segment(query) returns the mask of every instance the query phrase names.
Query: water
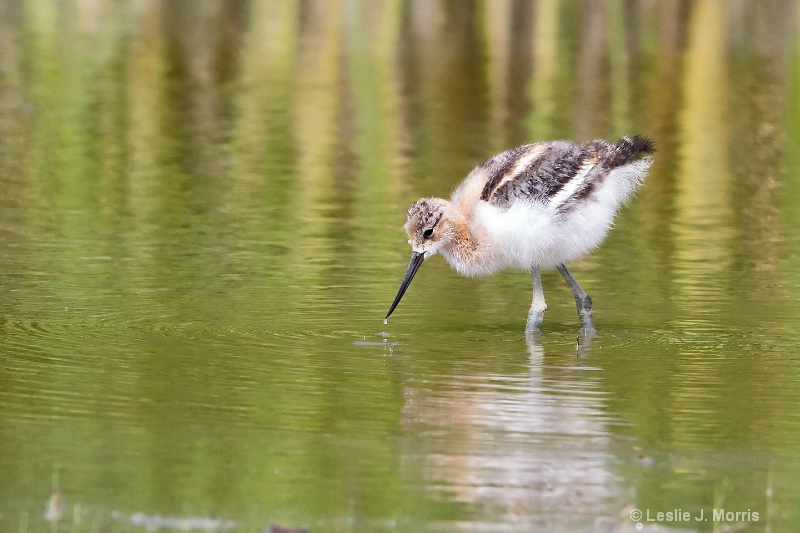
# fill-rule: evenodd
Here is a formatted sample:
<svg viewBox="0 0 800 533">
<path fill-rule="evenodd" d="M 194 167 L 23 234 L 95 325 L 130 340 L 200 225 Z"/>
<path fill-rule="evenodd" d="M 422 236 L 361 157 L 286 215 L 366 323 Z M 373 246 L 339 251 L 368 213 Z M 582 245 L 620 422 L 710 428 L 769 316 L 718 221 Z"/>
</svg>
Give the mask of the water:
<svg viewBox="0 0 800 533">
<path fill-rule="evenodd" d="M 158 529 L 264 531 L 272 524 L 321 531 L 635 531 L 713 531 L 725 525 L 750 531 L 796 531 L 800 525 L 800 216 L 800 61 L 798 4 L 790 1 L 608 2 L 60 2 L 0 2 L 0 396 L 0 531 L 137 531 Z M 542 274 L 548 306 L 541 339 L 524 338 L 531 289 L 528 274 L 513 271 L 485 279 L 462 279 L 437 257 L 425 263 L 390 322 L 381 323 L 404 272 L 409 251 L 402 228 L 406 208 L 420 196 L 446 196 L 472 167 L 494 153 L 535 139 L 615 137 L 633 133 L 651 135 L 660 150 L 643 190 L 622 213 L 604 246 L 570 268 L 594 299 L 597 336 L 590 346 L 576 347 L 579 324 L 571 295 L 556 271 Z"/>
</svg>

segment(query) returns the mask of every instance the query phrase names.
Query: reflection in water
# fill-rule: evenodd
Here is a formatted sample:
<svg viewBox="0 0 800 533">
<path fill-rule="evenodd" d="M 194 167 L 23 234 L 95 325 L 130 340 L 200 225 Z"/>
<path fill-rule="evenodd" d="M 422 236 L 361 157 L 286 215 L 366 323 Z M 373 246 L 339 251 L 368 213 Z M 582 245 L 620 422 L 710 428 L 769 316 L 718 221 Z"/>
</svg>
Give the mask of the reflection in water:
<svg viewBox="0 0 800 533">
<path fill-rule="evenodd" d="M 50 497 L 47 502 L 44 515 L 45 520 L 49 522 L 58 522 L 63 516 L 66 504 L 65 500 L 61 491 L 57 490 Z"/>
<path fill-rule="evenodd" d="M 73 528 L 77 527 L 83 522 L 88 522 L 91 531 L 96 531 L 101 528 L 113 530 L 115 522 L 144 529 L 148 531 L 167 530 L 188 531 L 226 531 L 234 529 L 241 525 L 234 521 L 211 517 L 190 516 L 180 517 L 153 515 L 137 512 L 128 515 L 117 511 L 106 513 L 82 507 L 76 503 L 73 508 L 73 516 L 69 517 L 73 523 Z M 65 501 L 59 492 L 59 502 L 53 502 L 56 494 L 48 501 L 45 519 L 51 522 L 58 522 L 64 514 Z M 264 531 L 281 531 L 301 533 L 306 530 L 290 528 L 280 528 L 280 526 L 272 526 Z"/>
<path fill-rule="evenodd" d="M 595 517 L 615 517 L 628 498 L 623 481 L 615 472 L 609 416 L 605 408 L 605 394 L 602 390 L 600 369 L 586 365 L 555 366 L 546 364 L 542 344 L 534 341 L 528 343 L 530 357 L 527 375 L 494 375 L 488 376 L 454 375 L 432 387 L 422 382 L 412 383 L 406 388 L 403 423 L 408 435 L 421 435 L 425 441 L 409 462 L 421 464 L 425 489 L 443 499 L 467 504 L 472 511 L 470 518 L 437 524 L 443 530 L 504 531 L 564 530 L 591 523 Z"/>
<path fill-rule="evenodd" d="M 225 531 L 237 527 L 237 522 L 215 518 L 197 517 L 176 517 L 152 516 L 141 513 L 135 513 L 127 517 L 123 516 L 118 513 L 112 513 L 112 518 L 116 520 L 120 520 L 128 522 L 134 526 L 144 528 L 149 531 L 154 531 L 160 529 L 186 531 L 198 530 L 207 531 Z"/>
<path fill-rule="evenodd" d="M 727 269 L 732 249 L 729 242 L 731 215 L 729 203 L 720 200 L 729 196 L 731 175 L 726 166 L 725 147 L 730 142 L 727 116 L 729 112 L 725 95 L 729 93 L 724 59 L 725 47 L 720 45 L 726 37 L 724 27 L 710 21 L 718 20 L 725 8 L 724 2 L 707 1 L 699 4 L 689 24 L 683 81 L 684 106 L 679 116 L 680 138 L 684 139 L 678 162 L 676 206 L 679 216 L 675 218 L 673 231 L 676 241 L 681 243 L 675 256 L 676 285 L 673 299 L 682 310 L 679 327 L 688 329 L 713 327 L 716 317 L 708 317 L 719 309 L 719 300 L 724 294 L 716 284 L 724 280 L 720 273 Z M 695 309 L 698 301 L 706 302 L 705 310 Z M 691 310 L 684 307 L 686 301 L 690 302 Z M 710 234 L 716 235 L 712 241 L 706 237 Z"/>
</svg>

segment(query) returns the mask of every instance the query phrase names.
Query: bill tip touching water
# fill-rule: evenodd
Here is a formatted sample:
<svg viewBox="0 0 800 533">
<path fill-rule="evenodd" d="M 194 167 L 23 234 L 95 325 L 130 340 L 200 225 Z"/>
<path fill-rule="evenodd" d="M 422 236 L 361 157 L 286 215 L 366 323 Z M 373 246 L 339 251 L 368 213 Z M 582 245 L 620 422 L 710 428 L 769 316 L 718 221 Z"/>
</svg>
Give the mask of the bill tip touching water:
<svg viewBox="0 0 800 533">
<path fill-rule="evenodd" d="M 568 270 L 566 262 L 583 257 L 603 241 L 617 212 L 642 183 L 651 164 L 655 146 L 649 138 L 636 135 L 610 143 L 601 140 L 579 143 L 564 141 L 548 141 L 524 145 L 496 155 L 476 167 L 455 190 L 450 200 L 438 198 L 423 198 L 414 203 L 408 211 L 405 227 L 412 250 L 411 258 L 397 294 L 384 320 L 385 325 L 399 303 L 424 260 L 438 253 L 460 274 L 468 276 L 489 275 L 509 267 L 532 272 L 533 296 L 526 327 L 527 332 L 539 332 L 546 308 L 540 274 L 541 269 L 556 268 L 569 286 L 575 300 L 583 336 L 595 333 L 591 299 Z"/>
</svg>

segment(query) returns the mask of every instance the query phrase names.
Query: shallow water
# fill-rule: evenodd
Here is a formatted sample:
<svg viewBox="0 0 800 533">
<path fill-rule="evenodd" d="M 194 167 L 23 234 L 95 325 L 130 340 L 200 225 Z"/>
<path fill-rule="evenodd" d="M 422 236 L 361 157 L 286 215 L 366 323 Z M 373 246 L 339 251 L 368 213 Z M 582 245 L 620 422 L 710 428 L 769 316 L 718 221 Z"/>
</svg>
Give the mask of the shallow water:
<svg viewBox="0 0 800 533">
<path fill-rule="evenodd" d="M 725 525 L 751 531 L 796 531 L 800 526 L 800 214 L 800 10 L 795 2 L 544 2 L 433 2 L 0 2 L 0 462 L 0 531 L 264 530 L 273 524 L 323 531 L 639 531 L 719 530 Z M 426 262 L 387 325 L 382 321 L 406 267 L 409 252 L 402 226 L 406 209 L 418 196 L 447 195 L 472 167 L 496 152 L 531 140 L 611 138 L 636 132 L 652 136 L 659 150 L 647 182 L 600 249 L 570 268 L 593 298 L 598 335 L 590 346 L 575 346 L 579 324 L 570 293 L 556 271 L 542 274 L 548 307 L 541 338 L 527 340 L 523 333 L 531 292 L 529 275 L 514 271 L 483 279 L 461 279 L 439 257 Z"/>
</svg>

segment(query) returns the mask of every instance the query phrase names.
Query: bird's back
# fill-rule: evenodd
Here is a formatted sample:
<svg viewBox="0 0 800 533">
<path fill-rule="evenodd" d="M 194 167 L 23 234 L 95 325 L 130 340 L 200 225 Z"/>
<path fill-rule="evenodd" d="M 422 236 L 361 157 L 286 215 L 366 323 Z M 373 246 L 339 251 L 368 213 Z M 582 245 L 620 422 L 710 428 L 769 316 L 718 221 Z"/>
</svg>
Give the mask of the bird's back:
<svg viewBox="0 0 800 533">
<path fill-rule="evenodd" d="M 605 236 L 618 209 L 643 180 L 651 162 L 649 155 L 654 151 L 653 143 L 645 137 L 636 136 L 611 143 L 595 141 L 578 144 L 565 141 L 553 141 L 524 145 L 497 155 L 475 168 L 455 192 L 452 200 L 458 210 L 469 220 L 474 235 L 493 243 L 483 260 L 474 265 L 451 263 L 462 272 L 473 275 L 493 272 L 506 267 L 529 268 L 533 263 L 546 267 L 579 258 L 599 244 Z"/>
<path fill-rule="evenodd" d="M 458 191 L 501 208 L 507 208 L 517 200 L 534 201 L 549 204 L 561 210 L 567 210 L 578 205 L 582 199 L 589 197 L 611 174 L 641 181 L 649 165 L 648 155 L 654 151 L 653 143 L 645 137 L 636 136 L 623 138 L 612 144 L 600 140 L 578 144 L 565 141 L 553 141 L 524 145 L 496 155 L 474 169 Z M 612 173 L 612 171 L 635 164 L 634 172 Z M 644 160 L 647 165 L 636 164 Z"/>
</svg>

